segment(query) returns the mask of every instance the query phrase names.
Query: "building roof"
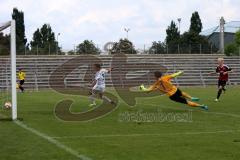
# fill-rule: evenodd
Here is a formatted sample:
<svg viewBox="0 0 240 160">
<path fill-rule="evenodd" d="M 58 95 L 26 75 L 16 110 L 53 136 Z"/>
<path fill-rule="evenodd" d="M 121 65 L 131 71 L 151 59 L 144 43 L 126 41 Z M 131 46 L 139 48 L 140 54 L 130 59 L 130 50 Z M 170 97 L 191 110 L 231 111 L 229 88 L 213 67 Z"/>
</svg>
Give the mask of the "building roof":
<svg viewBox="0 0 240 160">
<path fill-rule="evenodd" d="M 230 21 L 232 22 L 225 23 L 224 27 L 225 32 L 232 33 L 236 33 L 239 29 L 240 31 L 240 21 Z M 200 34 L 200 35 L 209 36 L 214 33 L 219 33 L 220 31 L 219 26 L 218 26 L 202 31 Z"/>
</svg>

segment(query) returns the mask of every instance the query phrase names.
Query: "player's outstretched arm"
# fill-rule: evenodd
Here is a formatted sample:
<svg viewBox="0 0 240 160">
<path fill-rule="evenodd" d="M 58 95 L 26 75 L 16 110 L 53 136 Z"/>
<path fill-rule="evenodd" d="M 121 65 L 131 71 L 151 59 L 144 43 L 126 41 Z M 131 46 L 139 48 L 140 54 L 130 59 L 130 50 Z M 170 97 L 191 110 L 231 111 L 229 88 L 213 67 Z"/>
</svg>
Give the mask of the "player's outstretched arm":
<svg viewBox="0 0 240 160">
<path fill-rule="evenodd" d="M 150 92 L 154 89 L 153 88 L 151 85 L 149 88 L 146 88 L 143 84 L 139 87 L 140 89 L 140 91 L 146 92 Z"/>
<path fill-rule="evenodd" d="M 233 71 L 232 68 L 228 68 L 226 72 L 224 72 L 224 75 L 230 73 L 234 72 Z"/>
<path fill-rule="evenodd" d="M 113 67 L 110 68 L 105 70 L 107 70 L 107 73 L 110 73 L 113 69 Z"/>
<path fill-rule="evenodd" d="M 183 71 L 179 71 L 179 72 L 172 74 L 171 77 L 174 78 L 179 76 L 183 74 L 184 72 Z"/>
</svg>

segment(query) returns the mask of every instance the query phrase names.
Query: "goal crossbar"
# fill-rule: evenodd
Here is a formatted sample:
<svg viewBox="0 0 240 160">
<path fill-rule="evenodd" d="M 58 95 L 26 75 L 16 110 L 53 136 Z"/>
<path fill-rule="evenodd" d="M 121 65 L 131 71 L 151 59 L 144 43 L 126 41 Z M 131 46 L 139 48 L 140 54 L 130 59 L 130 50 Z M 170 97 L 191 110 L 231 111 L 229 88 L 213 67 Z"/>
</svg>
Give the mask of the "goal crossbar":
<svg viewBox="0 0 240 160">
<path fill-rule="evenodd" d="M 11 26 L 11 21 L 5 23 L 1 23 L 0 26 L 0 31 L 2 31 L 10 26 Z"/>
</svg>

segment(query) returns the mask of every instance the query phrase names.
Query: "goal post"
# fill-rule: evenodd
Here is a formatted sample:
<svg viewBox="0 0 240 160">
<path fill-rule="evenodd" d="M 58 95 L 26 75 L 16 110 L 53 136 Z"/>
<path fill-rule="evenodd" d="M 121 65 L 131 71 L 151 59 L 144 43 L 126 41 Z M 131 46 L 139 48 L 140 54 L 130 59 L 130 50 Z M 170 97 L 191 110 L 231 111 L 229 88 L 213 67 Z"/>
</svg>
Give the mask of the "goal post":
<svg viewBox="0 0 240 160">
<path fill-rule="evenodd" d="M 17 119 L 17 98 L 16 83 L 17 79 L 16 78 L 16 24 L 15 20 L 11 20 L 11 27 L 10 25 L 11 29 L 10 28 L 11 32 L 11 43 L 10 41 L 11 45 L 11 76 L 12 98 L 12 119 L 15 120 Z"/>
<path fill-rule="evenodd" d="M 11 92 L 12 110 L 12 120 L 17 120 L 17 99 L 16 82 L 17 81 L 16 74 L 16 24 L 15 20 L 12 20 L 10 21 L 0 25 L 0 31 L 2 31 L 7 28 L 10 27 L 10 49 L 11 69 Z"/>
</svg>

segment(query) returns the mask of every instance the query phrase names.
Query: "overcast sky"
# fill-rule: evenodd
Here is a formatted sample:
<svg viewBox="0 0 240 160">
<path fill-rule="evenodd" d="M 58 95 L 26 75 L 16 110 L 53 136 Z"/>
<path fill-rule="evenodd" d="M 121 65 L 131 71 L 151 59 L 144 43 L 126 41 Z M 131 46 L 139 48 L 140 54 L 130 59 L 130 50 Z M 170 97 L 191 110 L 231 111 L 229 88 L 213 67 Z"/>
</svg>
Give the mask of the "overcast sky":
<svg viewBox="0 0 240 160">
<path fill-rule="evenodd" d="M 166 35 L 165 31 L 171 20 L 177 21 L 177 18 L 182 18 L 181 27 L 181 32 L 187 31 L 190 24 L 190 18 L 193 11 L 198 11 L 202 20 L 204 30 L 218 25 L 220 16 L 224 16 L 226 21 L 240 20 L 240 0 L 0 0 L 0 22 L 10 20 L 13 7 L 16 7 L 20 10 L 24 11 L 25 15 L 25 19 L 26 35 L 29 42 L 32 38 L 32 35 L 34 31 L 45 23 L 49 23 L 52 27 L 55 33 L 62 33 L 59 37 L 59 41 L 64 50 L 73 49 L 74 44 L 77 44 L 85 39 L 93 40 L 97 44 L 102 45 L 110 41 L 117 41 L 122 37 L 126 37 L 126 33 L 124 31 L 124 27 L 128 27 L 132 29 L 129 33 L 129 39 L 139 46 L 145 44 L 151 44 L 152 41 L 164 41 Z"/>
</svg>

